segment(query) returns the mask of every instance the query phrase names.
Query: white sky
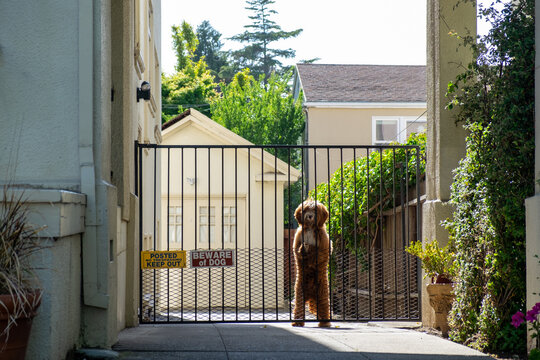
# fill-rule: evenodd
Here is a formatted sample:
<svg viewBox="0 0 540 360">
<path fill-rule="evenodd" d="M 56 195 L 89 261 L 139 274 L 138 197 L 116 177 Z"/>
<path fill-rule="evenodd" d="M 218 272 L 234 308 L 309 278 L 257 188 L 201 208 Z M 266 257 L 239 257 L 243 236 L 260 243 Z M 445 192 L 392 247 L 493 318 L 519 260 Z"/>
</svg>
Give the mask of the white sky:
<svg viewBox="0 0 540 360">
<path fill-rule="evenodd" d="M 276 0 L 272 8 L 278 12 L 271 18 L 287 32 L 301 27 L 303 31 L 297 38 L 271 44 L 278 48 L 293 48 L 296 52 L 296 58 L 282 61 L 286 64 L 293 64 L 301 60 L 319 57 L 318 63 L 359 64 L 388 64 L 425 65 L 426 57 L 426 0 Z M 237 49 L 244 45 L 226 39 L 244 31 L 243 26 L 252 23 L 249 18 L 250 12 L 244 9 L 246 5 L 245 0 L 197 0 L 191 1 L 161 0 L 162 42 L 162 71 L 169 74 L 173 72 L 176 60 L 172 45 L 171 26 L 180 24 L 184 19 L 195 28 L 204 20 L 209 20 L 212 27 L 222 34 L 223 49 Z M 479 23 L 479 33 L 484 28 Z"/>
</svg>

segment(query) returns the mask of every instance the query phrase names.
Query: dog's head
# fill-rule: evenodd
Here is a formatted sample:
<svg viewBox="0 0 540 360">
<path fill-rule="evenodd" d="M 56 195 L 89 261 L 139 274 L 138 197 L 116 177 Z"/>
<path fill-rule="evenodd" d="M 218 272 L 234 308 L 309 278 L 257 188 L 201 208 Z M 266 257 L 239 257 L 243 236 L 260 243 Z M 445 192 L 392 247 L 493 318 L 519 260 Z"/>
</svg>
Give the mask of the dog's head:
<svg viewBox="0 0 540 360">
<path fill-rule="evenodd" d="M 304 227 L 321 228 L 327 220 L 329 215 L 328 211 L 322 203 L 309 199 L 298 206 L 294 214 L 296 219 L 300 225 Z"/>
</svg>

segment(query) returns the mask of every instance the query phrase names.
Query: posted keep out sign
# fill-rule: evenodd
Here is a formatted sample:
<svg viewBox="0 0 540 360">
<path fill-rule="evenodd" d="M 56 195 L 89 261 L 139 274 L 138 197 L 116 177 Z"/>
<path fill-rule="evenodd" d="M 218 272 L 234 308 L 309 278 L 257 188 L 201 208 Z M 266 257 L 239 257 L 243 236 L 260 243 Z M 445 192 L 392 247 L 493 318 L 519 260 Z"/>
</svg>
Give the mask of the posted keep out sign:
<svg viewBox="0 0 540 360">
<path fill-rule="evenodd" d="M 235 265 L 234 261 L 235 257 L 235 250 L 208 250 L 202 251 L 191 251 L 191 267 L 194 268 L 221 267 L 231 267 Z"/>
<path fill-rule="evenodd" d="M 187 267 L 186 266 L 186 251 L 141 251 L 141 268 L 144 269 L 183 268 Z"/>
</svg>

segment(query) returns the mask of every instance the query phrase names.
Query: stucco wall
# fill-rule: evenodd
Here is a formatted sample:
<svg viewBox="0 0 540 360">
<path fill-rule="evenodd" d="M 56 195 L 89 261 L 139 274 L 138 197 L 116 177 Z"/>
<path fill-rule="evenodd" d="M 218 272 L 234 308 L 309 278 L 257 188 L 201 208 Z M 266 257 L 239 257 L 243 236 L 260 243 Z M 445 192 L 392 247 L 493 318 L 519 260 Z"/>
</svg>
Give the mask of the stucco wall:
<svg viewBox="0 0 540 360">
<path fill-rule="evenodd" d="M 138 214 L 134 195 L 133 146 L 135 139 L 159 142 L 160 104 L 160 0 L 138 0 L 134 2 L 118 2 L 109 0 L 51 1 L 34 1 L 0 2 L 0 78 L 2 82 L 0 101 L 0 152 L 0 183 L 9 183 L 47 193 L 58 190 L 76 191 L 85 201 L 72 204 L 73 196 L 48 203 L 42 201 L 43 194 L 32 200 L 48 230 L 54 240 L 37 261 L 46 269 L 40 273 L 45 293 L 40 315 L 36 318 L 29 357 L 49 359 L 64 358 L 68 350 L 78 346 L 110 347 L 115 341 L 118 331 L 126 324 L 135 324 L 137 288 L 133 275 L 138 270 L 137 223 Z M 151 79 L 153 94 L 152 101 L 137 102 L 135 94 L 142 81 Z M 134 65 L 135 27 L 141 30 L 137 33 L 142 65 L 137 73 Z M 148 13 L 153 3 L 152 41 L 148 41 Z M 135 20 L 135 7 L 140 10 Z"/>
<path fill-rule="evenodd" d="M 79 190 L 80 174 L 78 152 L 78 90 L 78 3 L 55 0 L 46 2 L 36 1 L 17 2 L 17 7 L 7 0 L 0 3 L 0 78 L 2 83 L 0 93 L 0 122 L 2 126 L 0 133 L 0 170 L 0 182 L 14 182 L 21 184 L 59 189 Z"/>
<path fill-rule="evenodd" d="M 464 128 L 456 125 L 453 112 L 445 108 L 446 102 L 445 92 L 449 81 L 455 79 L 456 75 L 463 71 L 463 64 L 469 63 L 472 59 L 471 50 L 460 45 L 460 40 L 454 36 L 448 34 L 449 28 L 461 35 L 476 33 L 476 5 L 469 3 L 460 3 L 456 0 L 435 0 L 427 2 L 427 98 L 428 116 L 426 150 L 426 201 L 423 206 L 422 235 L 423 242 L 437 240 L 443 247 L 448 241 L 448 231 L 440 224 L 446 219 L 452 216 L 453 209 L 448 202 L 450 195 L 450 187 L 453 180 L 453 171 L 457 166 L 459 161 L 465 154 L 465 142 L 466 132 Z M 435 314 L 428 301 L 422 301 L 422 321 L 425 326 L 434 326 Z M 422 299 L 429 299 L 425 286 L 422 286 Z M 427 284 L 430 280 L 425 278 L 422 283 Z"/>
<path fill-rule="evenodd" d="M 81 266 L 81 258 L 80 235 L 73 235 L 68 237 L 64 237 L 57 240 L 42 240 L 49 248 L 36 255 L 35 265 L 40 268 L 38 272 L 41 284 L 44 290 L 41 306 L 38 310 L 38 315 L 34 320 L 27 355 L 27 359 L 62 359 L 73 346 L 79 343 L 79 330 L 81 322 L 80 310 Z"/>
</svg>

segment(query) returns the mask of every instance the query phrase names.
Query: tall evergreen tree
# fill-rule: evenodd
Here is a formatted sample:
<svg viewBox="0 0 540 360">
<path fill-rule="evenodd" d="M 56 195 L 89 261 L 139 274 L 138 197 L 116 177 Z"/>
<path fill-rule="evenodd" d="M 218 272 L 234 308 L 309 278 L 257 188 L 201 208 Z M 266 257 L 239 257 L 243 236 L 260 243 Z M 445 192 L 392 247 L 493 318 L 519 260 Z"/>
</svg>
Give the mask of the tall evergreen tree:
<svg viewBox="0 0 540 360">
<path fill-rule="evenodd" d="M 241 68 L 250 68 L 252 74 L 256 76 L 264 74 L 266 80 L 269 78 L 272 72 L 280 69 L 282 64 L 279 58 L 291 58 L 295 56 L 295 51 L 292 49 L 281 49 L 271 48 L 270 44 L 279 40 L 286 39 L 298 36 L 304 30 L 298 29 L 291 31 L 285 31 L 270 18 L 272 14 L 277 14 L 277 12 L 269 7 L 276 2 L 273 0 L 246 0 L 247 5 L 245 8 L 254 14 L 248 17 L 252 20 L 252 23 L 244 26 L 247 30 L 240 34 L 234 36 L 230 39 L 248 44 L 243 48 L 233 52 L 233 56 Z"/>
<path fill-rule="evenodd" d="M 222 35 L 220 32 L 213 28 L 208 20 L 204 20 L 196 29 L 196 35 L 198 40 L 198 44 L 194 54 L 194 60 L 197 61 L 203 57 L 212 75 L 220 77 L 219 75 L 222 68 L 227 65 L 227 52 L 222 50 L 223 44 L 220 39 Z"/>
</svg>

